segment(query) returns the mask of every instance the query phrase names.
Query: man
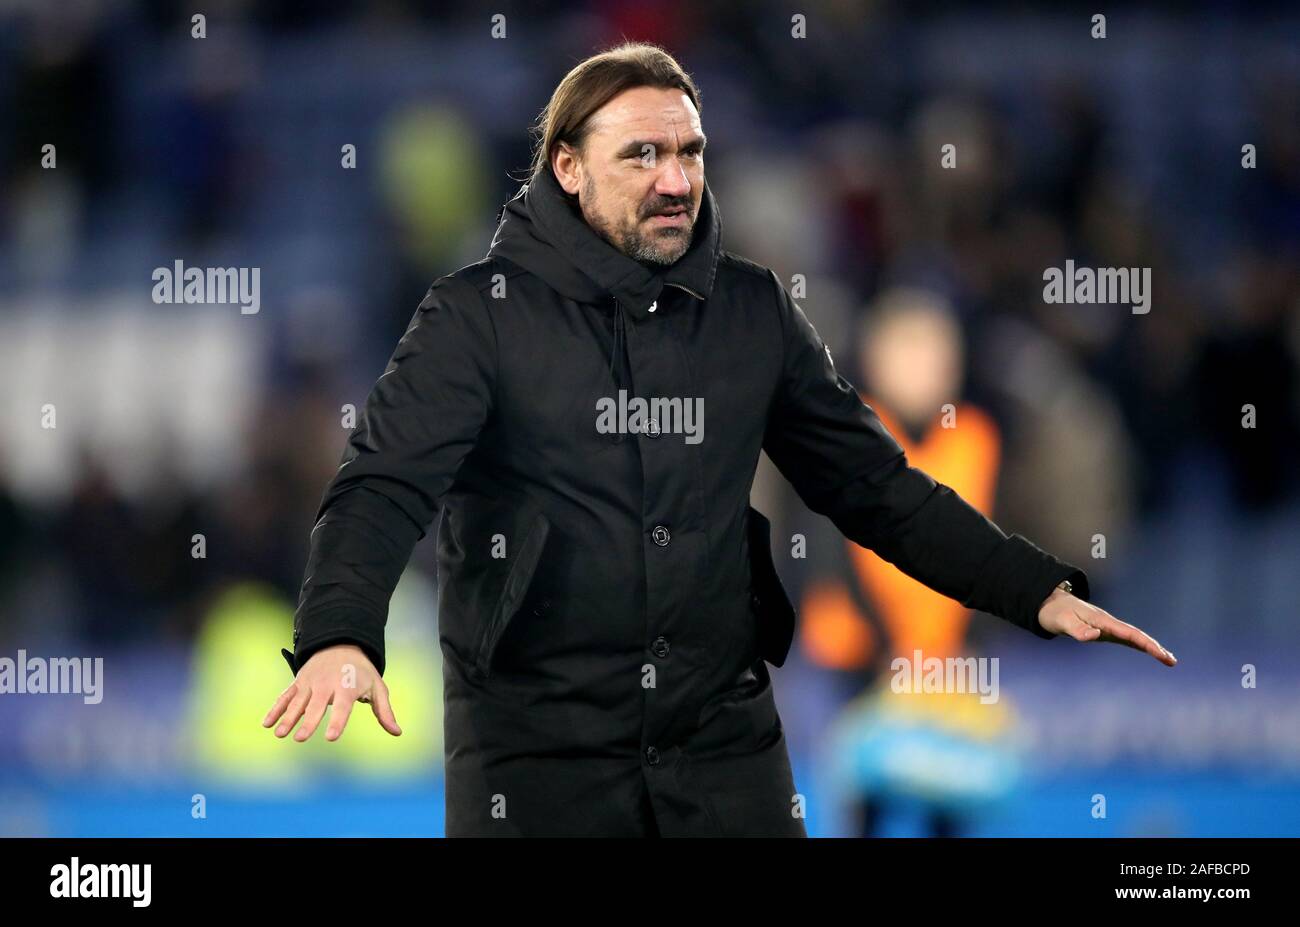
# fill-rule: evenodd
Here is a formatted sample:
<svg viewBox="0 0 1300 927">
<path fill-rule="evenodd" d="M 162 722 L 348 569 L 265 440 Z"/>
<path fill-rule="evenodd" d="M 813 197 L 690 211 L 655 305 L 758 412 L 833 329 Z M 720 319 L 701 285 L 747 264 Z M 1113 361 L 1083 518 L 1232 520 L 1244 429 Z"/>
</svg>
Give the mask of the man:
<svg viewBox="0 0 1300 927">
<path fill-rule="evenodd" d="M 283 738 L 302 719 L 295 740 L 310 738 L 332 703 L 326 740 L 338 738 L 356 701 L 368 701 L 383 728 L 400 735 L 383 675 L 386 603 L 415 545 L 439 509 L 440 638 L 444 655 L 447 835 L 806 835 L 766 663 L 782 665 L 793 634 L 794 614 L 773 567 L 767 521 L 747 503 L 760 451 L 764 449 L 811 509 L 830 518 L 842 533 L 943 594 L 1018 624 L 1040 636 L 1124 642 L 1173 665 L 1173 657 L 1143 633 L 1087 603 L 1087 576 L 1016 535 L 1008 536 L 947 488 L 909 466 L 900 446 L 836 370 L 823 342 L 772 272 L 722 250 L 720 212 L 705 182 L 698 91 L 679 64 L 657 47 L 633 43 L 583 61 L 564 78 L 543 113 L 533 177 L 506 206 L 487 258 L 435 281 L 374 388 L 320 509 L 294 629 L 295 652 L 283 652 L 297 676 L 263 720 Z"/>
</svg>

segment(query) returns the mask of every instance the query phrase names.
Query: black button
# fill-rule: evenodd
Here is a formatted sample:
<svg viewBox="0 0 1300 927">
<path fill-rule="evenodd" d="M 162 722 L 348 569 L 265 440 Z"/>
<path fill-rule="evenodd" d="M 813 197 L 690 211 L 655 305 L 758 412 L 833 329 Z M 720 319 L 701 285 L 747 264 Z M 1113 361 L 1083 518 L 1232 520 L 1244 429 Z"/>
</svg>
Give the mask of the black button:
<svg viewBox="0 0 1300 927">
<path fill-rule="evenodd" d="M 655 438 L 661 435 L 661 431 L 658 419 L 651 419 L 646 426 L 645 432 L 648 437 Z"/>
<path fill-rule="evenodd" d="M 671 536 L 666 527 L 659 525 L 654 528 L 652 532 L 652 538 L 657 545 L 664 547 L 670 543 Z"/>
<path fill-rule="evenodd" d="M 646 759 L 649 765 L 654 766 L 658 765 L 660 761 L 659 751 L 654 746 L 650 746 L 645 750 Z"/>
<path fill-rule="evenodd" d="M 665 637 L 661 636 L 652 643 L 652 653 L 656 656 L 662 658 L 666 657 L 669 652 L 669 644 Z"/>
<path fill-rule="evenodd" d="M 756 609 L 761 609 L 761 600 L 757 593 L 751 594 L 751 602 L 752 606 Z"/>
<path fill-rule="evenodd" d="M 293 640 L 295 644 L 300 640 L 301 636 L 301 629 L 295 628 L 293 632 Z"/>
</svg>

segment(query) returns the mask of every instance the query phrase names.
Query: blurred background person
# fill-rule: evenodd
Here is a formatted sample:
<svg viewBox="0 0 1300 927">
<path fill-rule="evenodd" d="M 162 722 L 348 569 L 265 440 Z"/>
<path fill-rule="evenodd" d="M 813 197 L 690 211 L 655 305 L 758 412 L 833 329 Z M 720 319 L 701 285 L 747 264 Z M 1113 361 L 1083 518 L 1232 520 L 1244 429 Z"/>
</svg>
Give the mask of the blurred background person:
<svg viewBox="0 0 1300 927">
<path fill-rule="evenodd" d="M 986 705 L 979 692 L 947 693 L 911 691 L 912 663 L 974 655 L 966 637 L 971 613 L 959 603 L 919 583 L 871 551 L 832 537 L 817 540 L 836 553 L 816 558 L 805 581 L 800 611 L 800 641 L 811 663 L 845 675 L 862 692 L 841 710 L 829 748 L 847 801 L 856 806 L 862 836 L 880 836 L 888 811 L 912 804 L 930 836 L 957 836 L 963 832 L 962 820 L 985 804 L 1005 797 L 1016 784 L 1017 760 L 1009 736 L 1011 721 L 1005 700 Z M 867 311 L 857 346 L 863 398 L 902 445 L 912 466 L 922 469 L 990 517 L 1001 461 L 1001 434 L 989 414 L 974 404 L 961 401 L 965 350 L 958 322 L 944 298 L 926 290 L 899 288 L 883 292 Z M 900 694 L 896 685 L 901 665 L 909 686 Z"/>
</svg>

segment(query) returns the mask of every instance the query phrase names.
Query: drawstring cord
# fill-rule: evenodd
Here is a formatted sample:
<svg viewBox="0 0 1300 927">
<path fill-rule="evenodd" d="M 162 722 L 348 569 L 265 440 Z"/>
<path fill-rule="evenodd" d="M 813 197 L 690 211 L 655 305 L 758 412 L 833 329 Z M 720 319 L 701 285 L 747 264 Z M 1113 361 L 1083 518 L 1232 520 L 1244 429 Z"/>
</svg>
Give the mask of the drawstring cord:
<svg viewBox="0 0 1300 927">
<path fill-rule="evenodd" d="M 625 335 L 625 325 L 623 311 L 616 297 L 614 303 L 614 346 L 611 356 L 610 371 L 613 378 L 616 393 L 621 387 L 621 379 L 620 375 L 623 362 Z M 624 437 L 621 433 L 616 432 L 613 436 L 613 443 L 621 443 Z"/>
<path fill-rule="evenodd" d="M 614 347 L 611 356 L 610 370 L 616 389 L 620 387 L 620 381 L 619 370 L 615 367 L 622 368 L 623 347 L 625 338 L 623 313 L 616 297 L 614 303 L 615 310 L 614 331 Z"/>
</svg>

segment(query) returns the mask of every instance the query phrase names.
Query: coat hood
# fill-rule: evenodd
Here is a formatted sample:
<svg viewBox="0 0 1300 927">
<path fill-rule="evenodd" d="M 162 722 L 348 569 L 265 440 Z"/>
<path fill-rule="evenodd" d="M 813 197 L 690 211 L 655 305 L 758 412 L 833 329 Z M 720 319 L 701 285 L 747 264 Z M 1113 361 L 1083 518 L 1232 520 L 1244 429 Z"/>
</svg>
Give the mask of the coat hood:
<svg viewBox="0 0 1300 927">
<path fill-rule="evenodd" d="M 507 259 L 540 277 L 558 293 L 580 302 L 597 303 L 616 296 L 622 307 L 636 315 L 647 312 L 666 284 L 679 286 L 701 300 L 709 297 L 715 278 L 721 240 L 721 222 L 717 205 L 706 181 L 690 247 L 674 264 L 655 271 L 627 256 L 599 236 L 585 221 L 548 168 L 536 179 L 523 185 L 499 213 L 500 221 L 487 256 Z"/>
</svg>

